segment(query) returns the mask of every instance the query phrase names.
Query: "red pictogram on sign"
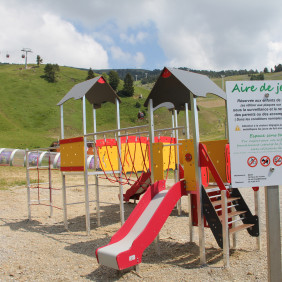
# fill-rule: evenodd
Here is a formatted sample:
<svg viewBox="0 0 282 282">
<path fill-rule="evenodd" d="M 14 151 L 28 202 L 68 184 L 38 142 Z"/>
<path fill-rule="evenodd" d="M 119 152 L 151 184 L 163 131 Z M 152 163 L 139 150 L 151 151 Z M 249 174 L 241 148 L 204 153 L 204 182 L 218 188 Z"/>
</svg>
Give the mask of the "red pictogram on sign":
<svg viewBox="0 0 282 282">
<path fill-rule="evenodd" d="M 273 161 L 274 165 L 279 166 L 281 166 L 282 164 L 282 157 L 280 155 L 276 155 L 275 157 L 274 155 Z"/>
<path fill-rule="evenodd" d="M 253 167 L 255 167 L 257 165 L 258 161 L 256 157 L 252 156 L 248 158 L 247 162 L 248 166 Z"/>
<path fill-rule="evenodd" d="M 269 166 L 270 164 L 270 158 L 267 156 L 263 156 L 260 160 L 261 165 L 265 167 Z"/>
</svg>

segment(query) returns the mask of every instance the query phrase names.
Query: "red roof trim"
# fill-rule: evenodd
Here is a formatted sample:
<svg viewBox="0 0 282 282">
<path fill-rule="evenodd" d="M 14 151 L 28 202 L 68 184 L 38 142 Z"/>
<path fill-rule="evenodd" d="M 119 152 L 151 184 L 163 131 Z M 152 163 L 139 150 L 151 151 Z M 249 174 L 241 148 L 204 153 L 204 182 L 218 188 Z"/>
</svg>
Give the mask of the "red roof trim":
<svg viewBox="0 0 282 282">
<path fill-rule="evenodd" d="M 167 78 L 171 76 L 171 72 L 166 68 L 165 67 L 161 75 L 163 78 Z"/>
</svg>

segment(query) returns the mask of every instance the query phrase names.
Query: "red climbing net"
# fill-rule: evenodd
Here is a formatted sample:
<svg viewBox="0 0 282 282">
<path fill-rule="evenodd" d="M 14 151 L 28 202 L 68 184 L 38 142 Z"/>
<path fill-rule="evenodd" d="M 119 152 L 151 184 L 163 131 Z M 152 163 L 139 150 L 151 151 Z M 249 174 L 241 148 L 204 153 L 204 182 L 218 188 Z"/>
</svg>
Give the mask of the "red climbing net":
<svg viewBox="0 0 282 282">
<path fill-rule="evenodd" d="M 140 165 L 138 172 L 136 167 L 136 162 L 140 162 L 140 154 L 141 156 L 141 165 L 142 167 L 141 171 L 145 172 L 150 171 L 149 142 L 149 137 L 125 136 L 127 137 L 120 137 L 120 149 L 118 145 L 117 139 L 106 139 L 106 138 L 97 140 L 95 144 L 100 169 L 103 171 L 103 175 L 99 178 L 106 179 L 112 183 L 118 182 L 119 184 L 126 185 L 126 184 L 131 185 L 135 182 L 132 178 L 134 176 L 139 179 L 138 173 L 140 170 Z M 171 145 L 175 143 L 175 138 L 171 137 L 156 137 L 154 142 L 163 142 L 167 143 Z M 171 162 L 172 156 L 172 146 L 170 146 L 169 151 L 168 166 L 167 168 L 166 179 L 168 178 L 169 170 Z M 117 155 L 117 160 L 120 164 L 120 171 L 115 170 L 115 165 L 113 160 Z M 135 144 L 131 147 L 130 144 Z M 144 183 L 140 183 L 141 186 Z"/>
</svg>

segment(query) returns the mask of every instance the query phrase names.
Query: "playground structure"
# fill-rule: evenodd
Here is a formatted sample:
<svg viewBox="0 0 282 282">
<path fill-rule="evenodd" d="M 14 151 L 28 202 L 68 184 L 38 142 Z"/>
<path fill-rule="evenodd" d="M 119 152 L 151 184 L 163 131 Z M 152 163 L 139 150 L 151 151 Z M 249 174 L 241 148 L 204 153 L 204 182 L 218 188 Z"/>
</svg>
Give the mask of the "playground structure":
<svg viewBox="0 0 282 282">
<path fill-rule="evenodd" d="M 89 185 L 89 176 L 95 176 L 97 226 L 100 226 L 99 176 L 103 176 L 110 181 L 119 182 L 120 216 L 122 227 L 112 238 L 108 245 L 97 249 L 96 254 L 99 263 L 118 270 L 140 265 L 143 252 L 155 239 L 172 210 L 182 196 L 188 196 L 189 202 L 189 223 L 190 241 L 193 241 L 193 226 L 198 226 L 199 236 L 200 260 L 201 264 L 206 264 L 204 227 L 210 227 L 219 247 L 223 249 L 225 266 L 229 265 L 229 235 L 233 236 L 233 244 L 236 245 L 236 231 L 247 229 L 250 235 L 259 238 L 259 224 L 257 215 L 252 215 L 238 189 L 232 188 L 230 178 L 230 165 L 227 140 L 200 142 L 198 116 L 197 97 L 205 97 L 208 92 L 226 100 L 226 94 L 205 76 L 175 69 L 164 68 L 160 76 L 145 103 L 148 107 L 149 119 L 149 125 L 126 128 L 120 128 L 119 98 L 107 83 L 101 76 L 76 85 L 67 94 L 58 104 L 61 111 L 61 137 L 60 144 L 64 221 L 67 229 L 66 177 L 75 174 L 84 175 L 86 232 L 90 234 Z M 83 136 L 64 139 L 64 126 L 63 103 L 72 98 L 82 100 L 83 124 Z M 105 102 L 110 102 L 116 104 L 117 129 L 106 131 L 98 132 L 96 126 L 96 111 Z M 154 110 L 164 106 L 172 112 L 172 128 L 154 130 Z M 93 107 L 93 133 L 86 133 L 86 98 Z M 177 113 L 185 110 L 186 123 L 185 127 L 186 135 L 185 140 L 178 140 L 178 130 L 184 128 L 178 126 Z M 140 194 L 144 194 L 134 210 L 126 221 L 124 217 L 124 201 L 140 199 Z M 167 190 L 164 170 L 175 169 L 175 184 Z M 171 136 L 159 140 L 155 136 L 156 132 L 172 131 Z M 193 134 L 190 138 L 188 112 L 189 108 L 192 112 L 192 122 Z M 86 147 L 89 142 L 93 144 L 93 156 L 88 156 Z M 90 157 L 97 159 L 92 170 L 87 162 Z M 106 135 L 116 133 L 116 139 L 107 139 Z M 130 184 L 131 188 L 124 193 L 123 188 L 124 184 Z M 135 174 L 135 178 L 132 184 L 128 173 Z M 134 157 L 138 150 L 139 160 L 135 162 Z M 102 135 L 104 139 L 97 139 Z M 256 200 L 258 196 L 255 190 Z"/>
</svg>

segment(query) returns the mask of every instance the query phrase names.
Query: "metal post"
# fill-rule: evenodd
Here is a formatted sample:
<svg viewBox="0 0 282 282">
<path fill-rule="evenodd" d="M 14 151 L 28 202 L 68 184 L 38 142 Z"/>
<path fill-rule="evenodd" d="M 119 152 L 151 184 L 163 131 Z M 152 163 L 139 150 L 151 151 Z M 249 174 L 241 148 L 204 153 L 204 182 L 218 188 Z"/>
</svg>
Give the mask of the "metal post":
<svg viewBox="0 0 282 282">
<path fill-rule="evenodd" d="M 193 123 L 192 122 L 193 130 L 194 149 L 195 163 L 196 188 L 197 194 L 197 212 L 198 216 L 199 238 L 199 243 L 200 259 L 200 263 L 202 264 L 206 264 L 205 242 L 204 225 L 204 218 L 202 202 L 202 186 L 201 173 L 201 169 L 199 165 L 199 130 L 198 113 L 196 99 L 190 91 L 190 100 L 192 113 Z"/>
<path fill-rule="evenodd" d="M 221 192 L 222 218 L 222 228 L 223 246 L 223 255 L 224 265 L 225 267 L 229 267 L 230 266 L 229 261 L 229 243 L 228 218 L 227 201 L 226 190 L 222 190 Z"/>
<path fill-rule="evenodd" d="M 281 241 L 280 218 L 279 193 L 279 186 L 266 186 L 265 189 L 265 196 L 266 216 L 267 246 L 268 268 L 268 281 L 275 282 L 281 281 Z"/>
<path fill-rule="evenodd" d="M 188 194 L 188 204 L 189 222 L 189 226 L 190 242 L 193 242 L 194 233 L 193 226 L 192 209 L 192 203 L 191 194 Z M 189 122 L 189 114 L 188 109 L 189 111 L 188 104 L 189 103 L 185 103 L 185 112 L 186 130 L 186 139 L 190 139 Z"/>
<path fill-rule="evenodd" d="M 149 99 L 148 107 L 149 117 L 149 133 L 150 149 L 150 153 L 151 171 L 151 179 L 152 185 L 154 182 L 154 171 L 153 166 L 154 168 L 153 155 L 153 144 L 155 139 L 154 125 L 154 117 L 153 100 L 151 99 Z M 156 254 L 160 255 L 159 240 L 159 234 L 158 234 L 154 241 L 155 243 Z"/>
<path fill-rule="evenodd" d="M 83 123 L 83 134 L 85 135 L 87 134 L 86 125 L 86 101 L 85 94 L 82 98 L 82 107 Z"/>
<path fill-rule="evenodd" d="M 62 172 L 62 195 L 63 207 L 64 221 L 64 225 L 66 230 L 68 230 L 67 212 L 67 208 L 66 191 L 66 181 L 65 176 Z"/>
<path fill-rule="evenodd" d="M 124 210 L 123 191 L 123 185 L 121 184 L 122 180 L 122 166 L 120 158 L 118 158 L 118 167 L 120 174 L 119 172 L 120 177 L 119 181 L 120 181 L 119 185 L 120 197 L 120 215 L 121 225 L 123 225 L 125 221 L 124 216 Z M 119 101 L 120 100 L 116 99 L 116 105 L 117 123 L 117 129 L 120 129 L 120 116 Z M 121 146 L 120 133 L 118 130 L 117 137 L 117 144 L 118 148 L 117 148 L 121 155 Z"/>
<path fill-rule="evenodd" d="M 27 148 L 26 151 L 26 171 L 27 187 L 27 195 L 28 211 L 28 220 L 31 220 L 31 201 L 30 188 L 30 184 L 29 167 L 29 153 Z"/>
<path fill-rule="evenodd" d="M 176 172 L 176 182 L 180 181 L 179 180 L 179 148 L 180 147 L 176 146 L 176 164 L 175 168 Z M 177 110 L 174 109 L 173 112 L 175 124 L 176 129 L 178 127 L 178 123 Z M 181 197 L 177 203 L 178 215 L 180 216 L 181 214 Z M 178 130 L 176 130 L 175 133 L 176 142 L 178 145 Z"/>
<path fill-rule="evenodd" d="M 150 147 L 150 151 L 151 169 L 151 179 L 152 183 L 154 183 L 154 179 L 153 162 L 153 149 L 152 149 L 154 141 L 155 136 L 154 135 L 154 123 L 153 106 L 153 100 L 151 99 L 149 99 L 148 107 L 149 115 L 149 133 Z"/>
<path fill-rule="evenodd" d="M 237 245 L 237 234 L 236 232 L 232 234 L 232 248 L 235 249 L 236 249 Z M 237 226 L 237 222 L 236 221 L 232 223 L 232 228 L 235 228 Z M 232 212 L 235 211 L 237 210 L 235 209 L 237 208 L 233 207 L 231 208 Z M 232 217 L 232 222 L 234 218 L 235 217 Z"/>
<path fill-rule="evenodd" d="M 87 156 L 87 149 L 88 151 L 87 142 L 87 138 L 85 135 L 87 134 L 86 127 L 86 103 L 85 94 L 82 99 L 83 120 L 83 124 L 84 144 L 84 154 L 85 158 L 84 173 L 84 177 L 85 197 L 85 213 L 86 227 L 86 231 L 87 235 L 90 235 L 90 218 L 89 199 L 89 194 L 88 179 L 88 175 Z"/>
<path fill-rule="evenodd" d="M 60 113 L 61 127 L 61 139 L 64 139 L 64 118 L 63 109 L 63 105 L 64 104 L 60 105 Z"/>
<path fill-rule="evenodd" d="M 256 191 L 254 191 L 254 195 L 255 211 L 255 215 L 259 216 L 258 217 L 258 224 L 260 229 L 261 229 L 260 218 L 260 194 L 259 196 L 260 191 L 258 190 Z M 261 248 L 261 230 L 260 233 L 258 237 L 256 237 L 257 249 L 260 250 Z"/>
<path fill-rule="evenodd" d="M 48 164 L 48 172 L 49 188 L 49 196 L 50 212 L 50 217 L 54 216 L 53 215 L 53 208 L 52 191 L 52 184 L 51 167 L 51 160 L 50 151 L 47 153 L 49 153 Z"/>
<path fill-rule="evenodd" d="M 95 175 L 95 179 L 96 197 L 96 208 L 97 222 L 97 226 L 100 226 L 100 211 L 99 194 L 99 179 L 97 175 Z M 97 168 L 97 151 L 96 147 L 97 135 L 94 135 L 94 142 L 93 146 L 94 146 L 93 150 L 94 156 L 94 169 L 96 172 Z M 94 133 L 98 132 L 97 131 L 96 113 L 96 110 L 93 104 L 93 125 Z"/>
<path fill-rule="evenodd" d="M 175 164 L 174 175 L 174 180 L 176 184 L 177 181 L 177 173 L 176 166 Z M 174 113 L 172 110 L 172 128 L 176 127 L 175 126 Z M 175 132 L 173 129 L 172 133 L 172 137 L 175 138 Z"/>
<path fill-rule="evenodd" d="M 25 69 L 27 69 L 27 55 L 30 51 L 31 52 L 33 51 L 29 48 L 23 48 L 21 51 L 25 52 Z"/>
<path fill-rule="evenodd" d="M 188 107 L 188 103 L 185 103 L 185 113 L 186 129 L 186 139 L 189 139 L 190 138 L 189 125 L 189 114 Z"/>
</svg>

